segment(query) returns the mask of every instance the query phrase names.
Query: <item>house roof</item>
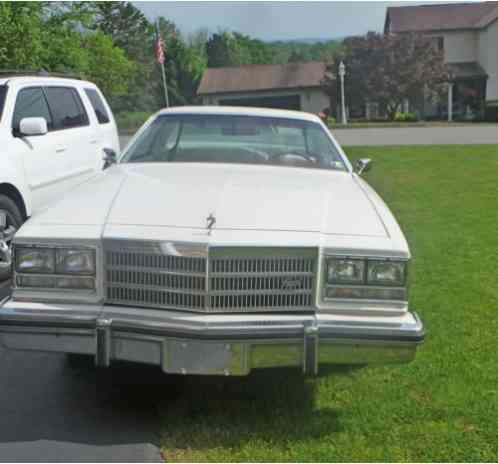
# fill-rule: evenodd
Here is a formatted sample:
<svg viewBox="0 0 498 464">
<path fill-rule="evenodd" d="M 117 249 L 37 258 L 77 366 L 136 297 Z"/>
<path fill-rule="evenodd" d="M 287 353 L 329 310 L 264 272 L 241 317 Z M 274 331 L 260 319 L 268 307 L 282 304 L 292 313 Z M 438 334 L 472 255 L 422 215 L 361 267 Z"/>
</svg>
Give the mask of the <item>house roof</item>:
<svg viewBox="0 0 498 464">
<path fill-rule="evenodd" d="M 292 63 L 276 65 L 245 65 L 237 67 L 209 68 L 204 72 L 198 91 L 198 95 L 203 95 L 223 93 L 246 92 L 281 89 L 300 88 L 319 87 L 324 77 L 326 65 L 324 62 L 308 62 L 304 63 Z"/>
<path fill-rule="evenodd" d="M 463 62 L 459 63 L 448 63 L 447 65 L 453 80 L 458 80 L 474 78 L 487 78 L 488 76 L 485 70 L 476 62 Z"/>
<path fill-rule="evenodd" d="M 422 5 L 414 6 L 388 7 L 387 12 L 385 26 L 385 32 L 420 32 L 450 30 L 467 29 L 481 29 L 486 27 L 498 18 L 498 1 L 489 1 L 490 2 Z"/>
</svg>

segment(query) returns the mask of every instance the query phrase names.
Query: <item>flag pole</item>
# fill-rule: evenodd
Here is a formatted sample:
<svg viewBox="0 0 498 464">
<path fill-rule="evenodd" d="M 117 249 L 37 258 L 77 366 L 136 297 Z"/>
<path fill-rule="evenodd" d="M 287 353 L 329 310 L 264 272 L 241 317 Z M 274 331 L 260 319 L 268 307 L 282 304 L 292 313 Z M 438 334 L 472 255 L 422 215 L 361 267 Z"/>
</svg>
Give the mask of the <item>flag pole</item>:
<svg viewBox="0 0 498 464">
<path fill-rule="evenodd" d="M 169 108 L 169 99 L 167 83 L 164 62 L 164 54 L 162 60 L 158 60 L 160 64 L 162 73 L 162 77 L 164 90 L 165 101 L 166 103 L 166 107 Z M 157 41 L 159 42 L 161 39 L 160 31 L 159 26 L 159 17 L 156 21 L 156 27 Z M 163 47 L 162 41 L 161 43 L 161 47 Z"/>
</svg>

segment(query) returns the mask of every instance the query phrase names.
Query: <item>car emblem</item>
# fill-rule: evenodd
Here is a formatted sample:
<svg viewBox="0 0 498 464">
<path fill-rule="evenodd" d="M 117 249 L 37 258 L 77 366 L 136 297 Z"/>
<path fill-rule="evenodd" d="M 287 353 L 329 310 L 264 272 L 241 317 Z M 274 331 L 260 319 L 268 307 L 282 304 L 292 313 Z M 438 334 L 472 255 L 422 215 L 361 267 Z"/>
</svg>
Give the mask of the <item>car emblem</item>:
<svg viewBox="0 0 498 464">
<path fill-rule="evenodd" d="M 302 288 L 303 287 L 303 283 L 301 279 L 295 278 L 284 278 L 282 281 L 281 285 L 281 289 L 284 290 L 297 290 Z"/>
<path fill-rule="evenodd" d="M 207 227 L 208 231 L 211 231 L 214 226 L 216 222 L 216 219 L 212 212 L 206 219 L 206 229 Z"/>
</svg>

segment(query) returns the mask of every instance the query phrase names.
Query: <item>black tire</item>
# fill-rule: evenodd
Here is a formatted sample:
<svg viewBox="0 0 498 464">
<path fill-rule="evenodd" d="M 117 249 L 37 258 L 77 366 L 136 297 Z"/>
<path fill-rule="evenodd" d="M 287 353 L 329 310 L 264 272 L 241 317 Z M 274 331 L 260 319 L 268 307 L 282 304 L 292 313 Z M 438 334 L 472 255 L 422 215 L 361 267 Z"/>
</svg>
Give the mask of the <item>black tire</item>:
<svg viewBox="0 0 498 464">
<path fill-rule="evenodd" d="M 24 221 L 23 215 L 20 209 L 14 201 L 9 197 L 3 194 L 0 194 L 0 211 L 4 211 L 7 216 L 7 227 L 12 226 L 17 230 L 20 228 Z M 0 283 L 10 278 L 11 274 L 11 269 L 4 269 L 0 266 Z"/>
<path fill-rule="evenodd" d="M 88 355 L 76 353 L 66 353 L 65 358 L 66 356 L 66 363 L 70 369 L 95 369 L 94 355 Z"/>
</svg>

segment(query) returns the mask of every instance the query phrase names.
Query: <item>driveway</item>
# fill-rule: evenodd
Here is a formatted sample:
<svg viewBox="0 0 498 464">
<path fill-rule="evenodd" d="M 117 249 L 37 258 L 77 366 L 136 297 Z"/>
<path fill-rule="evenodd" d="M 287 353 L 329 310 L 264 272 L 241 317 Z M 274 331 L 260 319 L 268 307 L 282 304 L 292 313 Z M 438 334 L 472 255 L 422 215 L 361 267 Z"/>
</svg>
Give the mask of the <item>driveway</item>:
<svg viewBox="0 0 498 464">
<path fill-rule="evenodd" d="M 342 146 L 408 145 L 434 145 L 469 144 L 498 144 L 498 125 L 469 125 L 467 126 L 430 127 L 382 128 L 352 129 L 335 129 L 331 131 Z"/>
<path fill-rule="evenodd" d="M 168 394 L 168 378 L 156 369 L 125 366 L 114 369 L 103 378 L 98 378 L 93 366 L 70 367 L 62 355 L 21 352 L 12 352 L 0 349 L 0 462 L 162 462 L 157 445 L 159 425 L 156 409 L 158 402 Z M 7 288 L 0 288 L 0 299 L 9 293 Z"/>
<path fill-rule="evenodd" d="M 333 129 L 332 132 L 341 145 L 345 146 L 408 145 L 430 145 L 439 144 L 443 145 L 452 144 L 498 144 L 498 125 L 479 125 L 439 127 L 374 128 L 358 129 Z M 120 140 L 123 148 L 130 139 L 131 136 L 121 136 Z"/>
</svg>

